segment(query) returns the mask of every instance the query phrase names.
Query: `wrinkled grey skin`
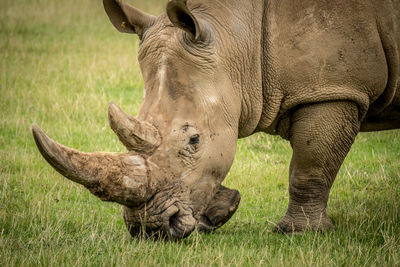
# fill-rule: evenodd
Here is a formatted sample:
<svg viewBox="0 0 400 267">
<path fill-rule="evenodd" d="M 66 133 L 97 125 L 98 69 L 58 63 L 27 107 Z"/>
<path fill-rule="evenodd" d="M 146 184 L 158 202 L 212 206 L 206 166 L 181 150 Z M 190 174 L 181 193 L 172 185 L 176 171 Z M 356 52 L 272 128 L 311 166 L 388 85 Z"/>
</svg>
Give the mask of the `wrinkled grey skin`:
<svg viewBox="0 0 400 267">
<path fill-rule="evenodd" d="M 260 131 L 271 134 L 277 134 L 290 141 L 293 151 L 289 179 L 290 200 L 288 210 L 276 227 L 277 231 L 287 232 L 330 229 L 332 224 L 325 211 L 330 189 L 338 171 L 358 132 L 400 128 L 399 50 L 400 40 L 400 1 L 320 1 L 202 0 L 173 0 L 168 3 L 167 13 L 155 18 L 119 1 L 104 0 L 104 7 L 112 23 L 119 31 L 139 35 L 141 42 L 138 58 L 144 79 L 144 98 L 137 117 L 133 118 L 111 103 L 109 110 L 110 125 L 129 152 L 125 154 L 83 153 L 59 145 L 46 136 L 37 126 L 33 126 L 33 133 L 39 149 L 48 162 L 67 178 L 82 184 L 103 200 L 114 201 L 124 205 L 124 218 L 131 235 L 136 236 L 142 232 L 166 234 L 173 238 L 185 238 L 196 227 L 205 231 L 213 230 L 223 225 L 237 209 L 240 199 L 239 192 L 220 186 L 234 159 L 237 138 L 245 137 Z"/>
</svg>

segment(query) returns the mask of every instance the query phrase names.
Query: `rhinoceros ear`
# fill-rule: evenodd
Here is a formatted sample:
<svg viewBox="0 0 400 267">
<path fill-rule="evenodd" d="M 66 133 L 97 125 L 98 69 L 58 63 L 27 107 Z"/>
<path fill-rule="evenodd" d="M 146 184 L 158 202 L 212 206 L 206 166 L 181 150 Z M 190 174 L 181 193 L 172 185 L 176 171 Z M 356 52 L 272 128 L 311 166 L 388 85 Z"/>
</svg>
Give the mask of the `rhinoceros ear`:
<svg viewBox="0 0 400 267">
<path fill-rule="evenodd" d="M 193 40 L 199 40 L 201 33 L 200 25 L 198 21 L 187 7 L 186 0 L 170 0 L 167 5 L 167 14 L 171 22 L 176 26 L 180 28 L 189 34 Z"/>
<path fill-rule="evenodd" d="M 117 30 L 124 33 L 131 33 L 138 34 L 140 37 L 144 32 L 144 31 L 154 23 L 155 17 L 139 10 L 133 7 L 118 0 L 103 0 L 104 8 L 110 20 Z"/>
</svg>

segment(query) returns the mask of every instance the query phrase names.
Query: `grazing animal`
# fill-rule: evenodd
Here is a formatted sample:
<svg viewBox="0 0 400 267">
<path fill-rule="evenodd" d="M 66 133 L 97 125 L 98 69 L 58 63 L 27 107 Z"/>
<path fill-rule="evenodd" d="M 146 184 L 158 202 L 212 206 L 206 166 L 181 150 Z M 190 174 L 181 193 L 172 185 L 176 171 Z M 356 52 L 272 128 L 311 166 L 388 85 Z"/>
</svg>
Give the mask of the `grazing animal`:
<svg viewBox="0 0 400 267">
<path fill-rule="evenodd" d="M 320 230 L 331 228 L 332 224 L 326 213 L 329 193 L 338 171 L 358 132 L 400 128 L 400 67 L 399 63 L 400 27 L 400 0 L 333 0 L 329 1 L 251 0 L 170 0 L 167 5 L 166 14 L 154 17 L 118 0 L 103 0 L 105 10 L 115 28 L 121 32 L 137 34 L 141 41 L 138 57 L 144 80 L 144 97 L 137 117 L 131 117 L 111 102 L 108 110 L 110 126 L 129 152 L 122 154 L 100 153 L 83 153 L 54 142 L 35 124 L 32 129 L 35 141 L 44 158 L 59 172 L 70 180 L 82 184 L 92 193 L 105 201 L 113 201 L 123 205 L 123 216 L 128 229 L 133 236 L 143 233 L 161 233 L 177 239 L 186 237 L 196 228 L 210 232 L 226 223 L 236 210 L 240 201 L 239 192 L 220 185 L 233 163 L 237 139 L 259 132 L 278 135 L 290 141 L 293 151 L 290 167 L 289 186 L 290 199 L 287 211 L 275 229 L 282 232 L 300 232 L 307 229 Z"/>
</svg>

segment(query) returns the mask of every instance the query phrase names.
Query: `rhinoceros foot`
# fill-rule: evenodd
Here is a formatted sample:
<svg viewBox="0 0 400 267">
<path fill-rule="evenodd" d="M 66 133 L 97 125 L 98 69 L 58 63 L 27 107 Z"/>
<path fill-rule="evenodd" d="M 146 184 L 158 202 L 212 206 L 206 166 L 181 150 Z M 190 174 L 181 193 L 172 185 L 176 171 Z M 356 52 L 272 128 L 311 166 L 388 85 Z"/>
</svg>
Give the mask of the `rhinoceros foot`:
<svg viewBox="0 0 400 267">
<path fill-rule="evenodd" d="M 200 219 L 197 227 L 199 231 L 208 232 L 212 231 L 220 227 L 226 223 L 233 215 L 237 209 L 239 205 L 241 197 L 239 192 L 236 190 L 227 188 L 221 185 L 219 189 L 214 197 L 211 201 L 205 212 Z"/>
<path fill-rule="evenodd" d="M 280 233 L 291 234 L 304 232 L 309 230 L 312 231 L 326 231 L 334 228 L 332 221 L 323 213 L 321 213 L 320 216 L 304 216 L 304 214 L 299 216 L 291 216 L 290 214 L 286 214 L 279 223 L 275 226 L 274 231 Z"/>
</svg>

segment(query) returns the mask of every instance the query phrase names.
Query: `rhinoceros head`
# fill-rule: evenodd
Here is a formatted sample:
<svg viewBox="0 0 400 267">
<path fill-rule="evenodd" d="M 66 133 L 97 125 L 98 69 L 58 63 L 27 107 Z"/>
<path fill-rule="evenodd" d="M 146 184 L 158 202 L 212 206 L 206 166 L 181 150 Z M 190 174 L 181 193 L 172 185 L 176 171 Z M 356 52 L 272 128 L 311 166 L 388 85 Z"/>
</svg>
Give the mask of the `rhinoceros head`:
<svg viewBox="0 0 400 267">
<path fill-rule="evenodd" d="M 219 227 L 231 217 L 239 204 L 240 196 L 238 192 L 221 186 L 222 181 L 230 169 L 235 153 L 240 113 L 240 97 L 233 92 L 230 76 L 219 56 L 215 30 L 212 25 L 201 18 L 201 14 L 192 13 L 187 6 L 185 1 L 169 1 L 167 8 L 167 13 L 158 17 L 154 17 L 119 1 L 111 0 L 103 0 L 104 7 L 113 25 L 121 32 L 138 34 L 141 40 L 139 55 L 139 60 L 144 80 L 144 98 L 136 118 L 125 113 L 112 102 L 108 109 L 110 126 L 129 151 L 124 154 L 98 153 L 84 153 L 66 147 L 51 140 L 38 126 L 34 125 L 32 130 L 37 145 L 44 158 L 61 174 L 73 181 L 82 184 L 102 200 L 118 202 L 124 206 L 124 218 L 129 231 L 134 236 L 140 233 L 163 233 L 174 238 L 183 238 L 192 232 L 196 226 L 204 230 L 210 230 Z"/>
</svg>

